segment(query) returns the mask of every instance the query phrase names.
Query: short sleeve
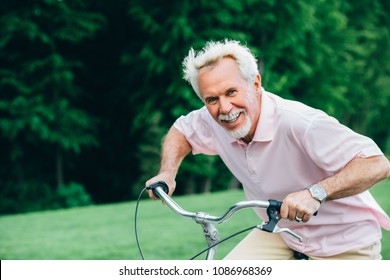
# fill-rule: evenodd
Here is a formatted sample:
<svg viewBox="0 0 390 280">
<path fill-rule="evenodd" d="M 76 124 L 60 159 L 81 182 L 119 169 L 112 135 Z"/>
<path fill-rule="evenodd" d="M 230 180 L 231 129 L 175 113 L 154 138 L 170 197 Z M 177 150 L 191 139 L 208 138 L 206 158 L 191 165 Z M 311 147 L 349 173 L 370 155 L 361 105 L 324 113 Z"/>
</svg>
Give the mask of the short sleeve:
<svg viewBox="0 0 390 280">
<path fill-rule="evenodd" d="M 201 108 L 201 109 L 190 112 L 188 115 L 179 117 L 174 123 L 174 127 L 180 131 L 185 136 L 187 140 L 190 144 L 192 148 L 192 153 L 195 154 L 217 155 L 216 148 L 215 136 L 213 134 L 214 129 L 212 128 L 212 124 L 213 120 L 205 107 Z"/>
<path fill-rule="evenodd" d="M 383 154 L 379 148 L 372 139 L 360 134 L 341 124 L 334 118 L 329 116 L 322 112 L 320 113 L 317 111 L 316 115 L 308 125 L 304 135 L 304 147 L 311 159 L 321 168 L 330 172 L 336 173 L 340 170 L 353 159 L 359 157 L 364 158 Z"/>
</svg>

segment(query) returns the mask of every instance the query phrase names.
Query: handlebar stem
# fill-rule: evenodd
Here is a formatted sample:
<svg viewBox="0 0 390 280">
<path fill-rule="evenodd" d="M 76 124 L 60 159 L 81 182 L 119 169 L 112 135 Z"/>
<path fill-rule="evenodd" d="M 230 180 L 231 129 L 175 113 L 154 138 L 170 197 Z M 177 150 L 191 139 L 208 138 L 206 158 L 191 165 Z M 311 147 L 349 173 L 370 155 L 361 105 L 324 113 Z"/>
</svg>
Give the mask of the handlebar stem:
<svg viewBox="0 0 390 280">
<path fill-rule="evenodd" d="M 219 242 L 220 238 L 219 232 L 215 225 L 209 222 L 204 218 L 209 215 L 208 214 L 203 212 L 198 212 L 196 215 L 195 219 L 196 223 L 200 224 L 202 227 L 204 236 L 210 249 L 207 252 L 206 259 L 209 260 L 215 259 L 214 258 L 217 250 L 217 246 L 212 246 L 215 244 Z"/>
</svg>

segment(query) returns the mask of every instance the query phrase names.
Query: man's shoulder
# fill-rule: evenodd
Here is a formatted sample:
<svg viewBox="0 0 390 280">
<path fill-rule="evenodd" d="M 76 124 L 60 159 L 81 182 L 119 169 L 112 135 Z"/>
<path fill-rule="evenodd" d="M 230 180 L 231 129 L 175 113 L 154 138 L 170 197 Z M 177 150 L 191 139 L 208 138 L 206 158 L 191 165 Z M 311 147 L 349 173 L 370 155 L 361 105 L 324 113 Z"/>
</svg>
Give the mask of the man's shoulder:
<svg viewBox="0 0 390 280">
<path fill-rule="evenodd" d="M 178 125 L 182 126 L 189 127 L 189 126 L 195 129 L 201 128 L 208 127 L 212 126 L 213 120 L 210 115 L 206 107 L 204 105 L 203 107 L 193 110 L 189 112 L 185 115 L 180 116 L 176 121 L 175 124 Z"/>
<path fill-rule="evenodd" d="M 320 110 L 318 110 L 305 104 L 304 103 L 297 100 L 283 98 L 283 97 L 276 95 L 272 93 L 267 93 L 267 94 L 271 100 L 272 99 L 276 109 L 282 113 L 289 114 L 299 114 L 303 116 L 307 114 L 312 114 Z"/>
<path fill-rule="evenodd" d="M 194 116 L 199 115 L 203 115 L 207 112 L 207 108 L 204 106 L 200 107 L 202 108 L 194 109 L 189 111 L 184 115 L 179 116 L 181 117 Z"/>
<path fill-rule="evenodd" d="M 331 119 L 326 113 L 318 109 L 309 106 L 299 101 L 287 99 L 281 97 L 274 94 L 269 94 L 269 96 L 272 100 L 274 105 L 275 122 L 279 128 L 287 131 L 304 132 L 317 118 L 324 119 Z"/>
<path fill-rule="evenodd" d="M 286 121 L 290 122 L 292 121 L 296 121 L 300 120 L 304 122 L 312 120 L 315 117 L 319 115 L 324 114 L 322 111 L 309 106 L 299 101 L 290 99 L 286 99 L 279 96 L 271 93 L 267 93 L 269 97 L 272 101 L 274 105 L 275 110 L 275 114 L 277 118 L 281 118 Z"/>
<path fill-rule="evenodd" d="M 205 106 L 201 107 L 201 108 L 190 111 L 185 115 L 180 116 L 179 119 L 181 118 L 190 119 L 193 121 L 204 121 L 208 122 L 209 121 L 211 117 L 206 107 Z"/>
</svg>

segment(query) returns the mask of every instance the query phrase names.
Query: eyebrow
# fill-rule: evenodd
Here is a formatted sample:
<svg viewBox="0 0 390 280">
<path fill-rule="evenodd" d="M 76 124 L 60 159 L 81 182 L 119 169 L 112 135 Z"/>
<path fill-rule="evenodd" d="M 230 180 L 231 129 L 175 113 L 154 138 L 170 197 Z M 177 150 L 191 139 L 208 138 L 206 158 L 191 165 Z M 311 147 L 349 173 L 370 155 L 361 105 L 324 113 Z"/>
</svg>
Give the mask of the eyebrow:
<svg viewBox="0 0 390 280">
<path fill-rule="evenodd" d="M 214 94 L 213 96 L 209 96 L 204 99 L 204 103 L 205 101 L 206 103 L 216 98 L 217 98 Z"/>
<path fill-rule="evenodd" d="M 225 89 L 225 93 L 227 93 L 231 91 L 236 90 L 237 91 L 238 90 L 236 86 L 231 86 L 233 87 L 229 87 L 226 91 Z"/>
</svg>

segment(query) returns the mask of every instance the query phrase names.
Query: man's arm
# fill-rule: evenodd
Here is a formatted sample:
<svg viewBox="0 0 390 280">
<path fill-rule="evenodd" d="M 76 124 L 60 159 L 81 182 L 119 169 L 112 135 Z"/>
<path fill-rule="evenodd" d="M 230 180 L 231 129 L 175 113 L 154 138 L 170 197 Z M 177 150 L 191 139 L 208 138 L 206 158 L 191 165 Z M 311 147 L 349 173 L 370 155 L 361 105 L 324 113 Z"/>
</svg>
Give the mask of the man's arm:
<svg viewBox="0 0 390 280">
<path fill-rule="evenodd" d="M 181 132 L 172 126 L 165 137 L 163 142 L 161 163 L 159 173 L 154 177 L 150 179 L 146 182 L 146 186 L 147 186 L 158 181 L 163 181 L 167 183 L 169 187 L 169 196 L 174 192 L 176 186 L 175 179 L 179 168 L 182 161 L 185 157 L 192 149 L 189 143 Z M 157 199 L 150 190 L 148 195 L 153 199 Z"/>
<path fill-rule="evenodd" d="M 375 157 L 363 158 L 356 158 L 349 163 L 337 174 L 318 183 L 325 188 L 327 195 L 327 200 L 332 200 L 350 196 L 360 193 L 370 188 L 377 183 L 389 177 L 390 169 L 389 161 L 383 156 L 373 156 Z"/>
<path fill-rule="evenodd" d="M 356 158 L 351 161 L 338 173 L 333 176 L 319 182 L 316 184 L 323 186 L 327 194 L 327 200 L 332 200 L 346 197 L 358 194 L 369 189 L 378 182 L 387 178 L 390 174 L 390 168 L 389 161 L 383 156 L 373 156 L 375 157 L 363 158 Z M 312 197 L 309 191 L 306 189 L 301 191 L 289 194 L 283 201 L 281 212 L 282 218 L 287 218 L 292 221 L 297 217 L 302 218 L 302 222 L 307 222 L 320 207 L 320 203 Z"/>
</svg>

